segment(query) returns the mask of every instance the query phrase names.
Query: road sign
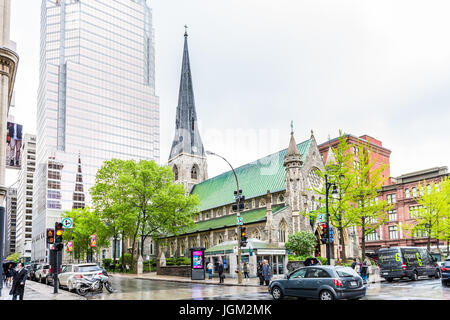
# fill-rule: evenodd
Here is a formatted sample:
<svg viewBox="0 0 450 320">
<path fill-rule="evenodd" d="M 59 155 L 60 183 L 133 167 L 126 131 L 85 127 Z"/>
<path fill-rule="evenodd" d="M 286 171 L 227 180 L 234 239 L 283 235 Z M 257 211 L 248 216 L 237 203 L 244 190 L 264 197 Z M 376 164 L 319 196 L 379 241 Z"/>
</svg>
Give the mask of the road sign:
<svg viewBox="0 0 450 320">
<path fill-rule="evenodd" d="M 237 217 L 237 225 L 243 225 L 243 221 L 242 217 Z"/>
<path fill-rule="evenodd" d="M 321 223 L 326 221 L 326 215 L 324 214 L 319 214 L 317 218 L 319 223 Z"/>
<path fill-rule="evenodd" d="M 72 218 L 64 218 L 62 221 L 63 228 L 66 229 L 73 228 L 73 222 Z"/>
<path fill-rule="evenodd" d="M 235 246 L 234 245 L 233 250 L 234 253 L 238 253 L 238 248 L 239 247 Z"/>
</svg>

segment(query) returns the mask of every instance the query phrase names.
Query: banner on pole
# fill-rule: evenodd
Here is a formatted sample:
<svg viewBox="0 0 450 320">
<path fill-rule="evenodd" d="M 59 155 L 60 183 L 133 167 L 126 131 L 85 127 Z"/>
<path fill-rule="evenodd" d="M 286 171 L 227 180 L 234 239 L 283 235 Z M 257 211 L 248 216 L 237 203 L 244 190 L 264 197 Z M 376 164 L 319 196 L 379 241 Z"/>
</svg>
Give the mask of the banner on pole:
<svg viewBox="0 0 450 320">
<path fill-rule="evenodd" d="M 71 241 L 70 240 L 67 244 L 67 250 L 68 252 L 72 252 L 73 250 L 73 242 Z"/>
<path fill-rule="evenodd" d="M 97 246 L 96 243 L 97 242 L 96 235 L 91 235 L 90 247 L 95 247 Z"/>
</svg>

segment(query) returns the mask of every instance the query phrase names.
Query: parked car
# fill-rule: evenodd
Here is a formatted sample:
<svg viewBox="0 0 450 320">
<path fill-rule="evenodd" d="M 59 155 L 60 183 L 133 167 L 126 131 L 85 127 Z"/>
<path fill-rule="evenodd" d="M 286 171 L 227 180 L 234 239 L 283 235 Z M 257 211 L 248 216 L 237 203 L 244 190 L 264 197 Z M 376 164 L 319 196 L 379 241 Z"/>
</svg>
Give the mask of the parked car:
<svg viewBox="0 0 450 320">
<path fill-rule="evenodd" d="M 71 264 L 65 265 L 61 272 L 58 276 L 60 286 L 65 287 L 70 291 L 75 290 L 74 284 L 76 279 L 84 278 L 91 279 L 96 275 L 103 274 L 103 269 L 92 263 L 86 263 L 84 264 Z"/>
<path fill-rule="evenodd" d="M 426 276 L 438 278 L 440 277 L 440 270 L 439 265 L 434 257 L 433 258 L 426 248 L 420 247 L 393 247 L 389 248 L 382 248 L 378 251 L 380 270 L 380 276 L 384 278 L 389 282 L 393 281 L 394 278 L 409 278 L 414 281 L 418 279 L 419 276 Z"/>
<path fill-rule="evenodd" d="M 29 279 L 32 280 L 36 280 L 35 274 L 37 270 L 38 270 L 43 267 L 42 266 L 42 265 L 37 263 L 33 263 L 30 265 L 31 267 L 29 271 Z"/>
<path fill-rule="evenodd" d="M 449 285 L 450 283 L 450 260 L 449 258 L 444 261 L 443 262 L 441 266 L 441 279 L 442 285 Z"/>
<path fill-rule="evenodd" d="M 304 298 L 311 298 L 323 300 L 346 299 L 358 299 L 365 296 L 367 288 L 364 286 L 362 278 L 351 268 L 340 266 L 328 266 L 317 265 L 313 266 L 303 267 L 294 271 L 281 280 L 275 280 L 271 282 L 268 289 L 270 293 L 275 300 L 281 299 L 285 296 L 292 296 Z"/>
<path fill-rule="evenodd" d="M 47 277 L 49 273 L 50 265 L 48 264 L 43 264 L 35 273 L 35 277 L 36 281 L 43 283 L 45 283 L 47 280 L 48 282 Z"/>
<path fill-rule="evenodd" d="M 27 279 L 29 280 L 31 276 L 30 277 L 31 267 L 32 269 L 31 265 L 28 265 L 24 267 L 27 272 Z"/>
<path fill-rule="evenodd" d="M 44 282 L 49 285 L 53 285 L 53 276 L 51 264 L 49 270 L 49 271 Z M 63 272 L 62 271 L 65 266 L 66 265 L 61 265 L 60 268 L 58 276 L 59 278 L 59 274 Z M 60 284 L 59 285 L 60 287 Z"/>
</svg>

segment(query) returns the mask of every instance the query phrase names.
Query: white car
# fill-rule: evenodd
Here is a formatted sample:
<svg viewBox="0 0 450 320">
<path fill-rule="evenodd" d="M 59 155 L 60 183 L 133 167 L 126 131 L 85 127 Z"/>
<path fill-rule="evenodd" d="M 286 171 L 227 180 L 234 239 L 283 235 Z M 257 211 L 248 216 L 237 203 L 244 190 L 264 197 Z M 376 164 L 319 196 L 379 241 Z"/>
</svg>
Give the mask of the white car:
<svg viewBox="0 0 450 320">
<path fill-rule="evenodd" d="M 92 263 L 88 263 L 84 264 L 69 264 L 63 267 L 62 272 L 58 275 L 59 285 L 63 287 L 67 287 L 69 291 L 75 290 L 75 283 L 76 279 L 85 278 L 90 279 L 94 276 L 98 274 L 103 274 L 103 269 Z"/>
</svg>

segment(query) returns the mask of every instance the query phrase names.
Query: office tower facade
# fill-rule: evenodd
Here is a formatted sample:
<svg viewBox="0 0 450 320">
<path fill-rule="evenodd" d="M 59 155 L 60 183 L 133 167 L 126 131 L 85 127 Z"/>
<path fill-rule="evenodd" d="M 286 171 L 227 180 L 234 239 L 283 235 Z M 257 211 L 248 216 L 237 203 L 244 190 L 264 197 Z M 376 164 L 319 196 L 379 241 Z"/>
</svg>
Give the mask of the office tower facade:
<svg viewBox="0 0 450 320">
<path fill-rule="evenodd" d="M 9 255 L 16 252 L 16 228 L 17 206 L 17 189 L 13 188 L 9 188 L 7 192 L 6 199 L 6 239 L 5 246 L 6 252 L 5 256 Z"/>
<path fill-rule="evenodd" d="M 6 143 L 7 121 L 10 106 L 13 99 L 13 91 L 17 67 L 19 59 L 18 55 L 15 52 L 15 45 L 10 40 L 10 15 L 11 5 L 10 0 L 0 0 L 0 72 L 0 80 L 1 84 L 0 89 L 0 206 L 2 206 L 6 195 L 7 189 L 5 185 L 6 153 Z"/>
<path fill-rule="evenodd" d="M 90 204 L 89 188 L 95 183 L 95 174 L 105 161 L 113 158 L 154 160 L 159 163 L 159 99 L 155 94 L 154 71 L 154 42 L 151 11 L 144 0 L 43 0 L 41 10 L 41 52 L 37 123 L 37 160 L 33 206 L 33 260 L 44 261 L 47 257 L 45 238 L 45 229 L 61 219 L 61 213 L 74 208 Z"/>
<path fill-rule="evenodd" d="M 18 175 L 17 196 L 17 211 L 16 234 L 16 252 L 21 253 L 23 257 L 27 260 L 31 259 L 32 220 L 33 212 L 32 208 L 33 200 L 33 185 L 36 160 L 36 135 L 24 134 L 21 153 L 21 168 Z"/>
</svg>

